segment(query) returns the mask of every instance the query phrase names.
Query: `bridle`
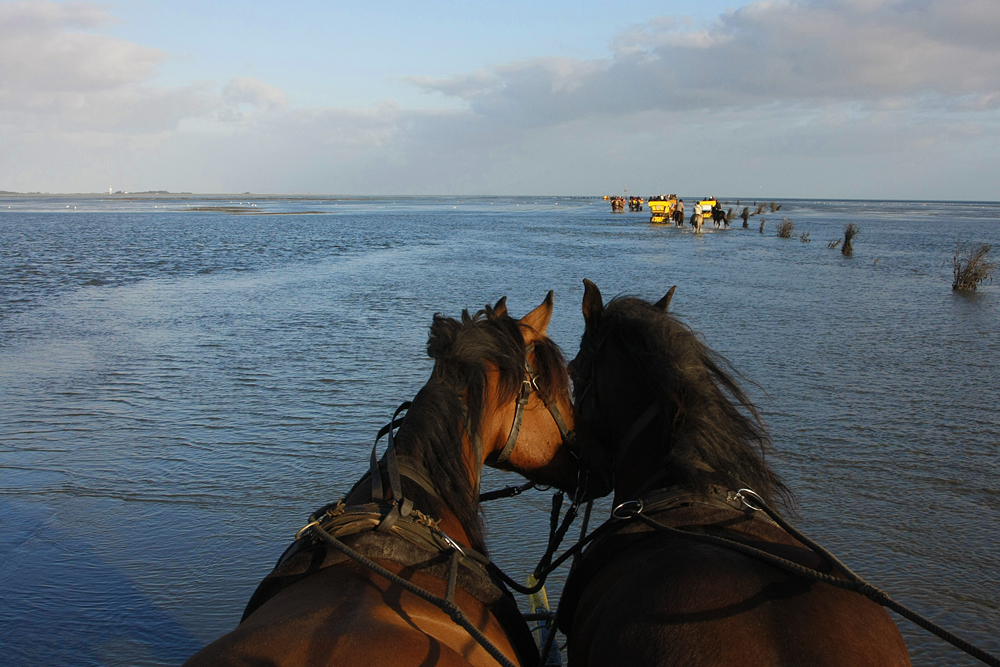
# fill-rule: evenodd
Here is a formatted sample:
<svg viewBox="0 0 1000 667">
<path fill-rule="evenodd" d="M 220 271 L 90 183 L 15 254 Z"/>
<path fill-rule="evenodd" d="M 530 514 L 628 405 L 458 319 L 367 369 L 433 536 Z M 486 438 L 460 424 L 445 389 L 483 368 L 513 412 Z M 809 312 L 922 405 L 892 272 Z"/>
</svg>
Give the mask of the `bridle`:
<svg viewBox="0 0 1000 667">
<path fill-rule="evenodd" d="M 404 402 L 397 409 L 392 418 L 377 434 L 370 458 L 371 495 L 373 503 L 384 499 L 381 470 L 382 465 L 386 468 L 393 509 L 379 527 L 380 531 L 388 531 L 400 516 L 408 516 L 413 508 L 413 502 L 402 494 L 400 476 L 406 477 L 416 482 L 433 495 L 437 495 L 425 471 L 414 461 L 398 455 L 395 450 L 394 431 L 405 419 L 398 415 L 410 407 L 410 402 Z M 532 393 L 537 391 L 539 395 L 559 429 L 563 445 L 576 459 L 580 459 L 576 444 L 575 432 L 569 429 L 555 400 L 549 400 L 538 384 L 539 376 L 529 359 L 536 345 L 532 343 L 524 348 L 524 369 L 527 376 L 522 381 L 516 401 L 515 414 L 505 445 L 496 457 L 486 461 L 488 465 L 495 466 L 508 460 L 515 449 L 523 420 L 524 412 Z M 482 438 L 477 432 L 472 439 L 476 458 L 476 476 L 474 492 L 478 498 L 481 486 L 481 468 L 478 462 L 482 460 Z M 378 440 L 387 435 L 388 439 L 387 449 L 380 462 L 377 454 Z"/>
<path fill-rule="evenodd" d="M 516 402 L 515 413 L 512 425 L 504 447 L 495 458 L 486 462 L 490 465 L 494 465 L 506 462 L 512 454 L 518 439 L 523 419 L 524 411 L 529 401 L 532 392 L 538 391 L 539 395 L 559 429 L 564 446 L 578 459 L 575 446 L 575 433 L 568 428 L 556 402 L 548 400 L 538 385 L 538 376 L 528 357 L 534 350 L 536 344 L 532 343 L 525 348 L 524 365 L 527 378 L 522 381 Z M 481 443 L 477 434 L 477 457 L 481 457 Z"/>
</svg>

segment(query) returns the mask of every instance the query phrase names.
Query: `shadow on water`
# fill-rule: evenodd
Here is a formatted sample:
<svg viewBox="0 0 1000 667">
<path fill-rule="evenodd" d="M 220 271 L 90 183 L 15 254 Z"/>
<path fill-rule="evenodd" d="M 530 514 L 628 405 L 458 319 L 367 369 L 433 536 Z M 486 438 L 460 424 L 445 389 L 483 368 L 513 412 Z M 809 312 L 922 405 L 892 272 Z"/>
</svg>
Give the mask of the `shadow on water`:
<svg viewBox="0 0 1000 667">
<path fill-rule="evenodd" d="M 202 645 L 180 623 L 133 583 L 127 574 L 97 553 L 78 526 L 56 526 L 52 519 L 57 510 L 48 506 L 3 498 L 0 503 L 3 528 L 0 532 L 0 549 L 4 563 L 0 571 L 0 588 L 4 591 L 0 605 L 0 624 L 3 628 L 0 651 L 6 664 L 16 665 L 155 665 L 181 662 Z M 142 549 L 142 541 L 125 541 L 115 546 L 124 551 Z M 170 539 L 168 530 L 162 539 Z"/>
</svg>

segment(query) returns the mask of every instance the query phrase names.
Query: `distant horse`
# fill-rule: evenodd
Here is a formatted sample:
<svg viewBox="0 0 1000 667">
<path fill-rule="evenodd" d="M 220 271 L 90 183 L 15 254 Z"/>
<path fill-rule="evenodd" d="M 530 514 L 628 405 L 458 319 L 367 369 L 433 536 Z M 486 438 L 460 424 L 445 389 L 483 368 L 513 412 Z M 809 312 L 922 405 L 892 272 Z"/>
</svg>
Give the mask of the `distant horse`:
<svg viewBox="0 0 1000 667">
<path fill-rule="evenodd" d="M 605 307 L 599 289 L 587 280 L 583 305 L 585 328 L 579 354 L 570 364 L 577 412 L 577 442 L 582 452 L 595 447 L 615 474 L 615 512 L 570 572 L 558 611 L 571 666 L 766 666 L 877 667 L 909 665 L 907 650 L 895 624 L 883 608 L 858 594 L 808 579 L 719 543 L 726 538 L 840 579 L 843 573 L 749 506 L 756 495 L 769 505 L 790 501 L 790 493 L 763 459 L 770 443 L 757 412 L 730 373 L 728 365 L 667 310 L 673 289 L 657 304 L 630 297 L 614 299 Z"/>
<path fill-rule="evenodd" d="M 696 212 L 692 214 L 690 221 L 691 226 L 694 228 L 695 233 L 701 233 L 704 220 L 703 214 Z"/>
<path fill-rule="evenodd" d="M 729 226 L 728 218 L 726 213 L 719 205 L 711 208 L 711 213 L 714 225 L 719 228 L 725 227 L 728 228 Z"/>
<path fill-rule="evenodd" d="M 539 483 L 572 490 L 577 484 L 577 464 L 566 445 L 574 424 L 562 351 L 545 335 L 552 311 L 551 291 L 543 303 L 519 321 L 508 316 L 504 299 L 472 316 L 464 310 L 460 321 L 435 314 L 427 349 L 435 363 L 430 379 L 413 400 L 405 417 L 387 427 L 390 439 L 386 454 L 379 462 L 372 451 L 372 472 L 357 482 L 346 497 L 317 511 L 249 601 L 241 625 L 188 659 L 190 667 L 209 665 L 496 665 L 499 658 L 514 664 L 535 664 L 538 651 L 513 599 L 489 568 L 479 502 L 479 480 L 484 463 L 521 473 Z M 467 632 L 432 602 L 406 588 L 405 581 L 440 599 L 452 600 L 474 627 Z M 405 582 L 398 583 L 363 565 L 329 539 L 334 539 Z M 469 633 L 478 630 L 501 655 L 495 656 Z"/>
</svg>

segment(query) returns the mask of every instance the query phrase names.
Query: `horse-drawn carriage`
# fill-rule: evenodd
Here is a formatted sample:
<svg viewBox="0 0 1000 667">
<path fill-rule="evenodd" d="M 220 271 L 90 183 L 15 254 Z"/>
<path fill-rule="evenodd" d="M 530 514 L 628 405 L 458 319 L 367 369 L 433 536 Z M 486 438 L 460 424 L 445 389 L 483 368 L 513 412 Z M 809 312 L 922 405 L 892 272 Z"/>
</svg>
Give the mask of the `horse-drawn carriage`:
<svg viewBox="0 0 1000 667">
<path fill-rule="evenodd" d="M 678 199 L 676 195 L 673 194 L 669 195 L 662 195 L 651 197 L 647 201 L 651 213 L 650 222 L 658 224 L 670 223 L 677 206 Z"/>
</svg>

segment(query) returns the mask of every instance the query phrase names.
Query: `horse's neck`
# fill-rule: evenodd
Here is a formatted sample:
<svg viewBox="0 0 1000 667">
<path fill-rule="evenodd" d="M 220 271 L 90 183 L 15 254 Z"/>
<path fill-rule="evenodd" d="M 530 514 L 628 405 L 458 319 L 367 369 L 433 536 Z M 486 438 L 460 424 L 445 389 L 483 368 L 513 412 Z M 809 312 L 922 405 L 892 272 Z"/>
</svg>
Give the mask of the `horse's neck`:
<svg viewBox="0 0 1000 667">
<path fill-rule="evenodd" d="M 635 442 L 626 455 L 616 466 L 615 479 L 615 505 L 637 498 L 641 493 L 660 486 L 659 482 L 667 480 L 667 473 L 664 469 L 664 452 L 653 439 L 647 437 Z"/>
<path fill-rule="evenodd" d="M 607 406 L 610 414 L 616 415 L 619 422 L 611 424 L 616 440 L 613 445 L 616 459 L 615 470 L 615 505 L 635 498 L 638 493 L 645 490 L 651 478 L 663 472 L 667 443 L 662 442 L 662 425 L 664 417 L 661 406 L 658 410 L 654 392 L 645 375 L 645 369 L 637 370 L 631 359 L 614 347 L 609 347 L 606 381 L 616 399 Z"/>
<path fill-rule="evenodd" d="M 663 431 L 663 419 L 670 419 L 652 405 L 639 417 L 619 427 L 619 442 L 616 452 L 615 481 L 615 504 L 634 499 L 651 490 L 680 484 L 686 481 L 680 471 L 670 464 L 674 452 L 685 447 L 685 438 L 692 434 L 671 430 L 668 434 Z M 648 398 L 636 395 L 629 404 L 640 405 Z"/>
<path fill-rule="evenodd" d="M 483 550 L 483 544 L 474 543 L 459 514 L 453 510 L 439 493 L 442 488 L 440 484 L 457 484 L 456 480 L 442 479 L 442 470 L 435 470 L 434 460 L 427 461 L 414 449 L 424 449 L 425 445 L 418 444 L 422 436 L 418 436 L 412 431 L 401 430 L 394 439 L 394 449 L 403 497 L 411 500 L 415 509 L 437 521 L 441 530 L 461 545 Z M 371 483 L 366 483 L 352 495 L 351 500 L 359 499 L 362 503 L 371 501 Z M 383 466 L 382 483 L 383 501 L 392 502 L 393 494 L 387 472 Z M 458 449 L 458 455 L 470 455 L 471 444 L 463 437 L 462 447 Z M 481 475 L 481 461 L 472 461 L 470 466 L 475 472 L 470 474 Z M 418 419 L 420 405 L 411 409 L 411 415 Z M 470 487 L 477 493 L 479 488 L 469 481 Z M 422 433 L 418 420 L 413 425 Z M 478 526 L 472 526 L 473 533 L 477 531 Z M 465 521 L 473 520 L 467 517 Z"/>
<path fill-rule="evenodd" d="M 681 451 L 694 456 L 690 443 L 686 438 L 694 437 L 689 433 L 672 433 L 670 442 L 665 442 L 663 434 L 651 427 L 649 432 L 636 442 L 627 455 L 616 465 L 615 480 L 615 504 L 641 497 L 654 490 L 668 487 L 681 486 L 692 491 L 706 488 L 710 484 L 727 484 L 726 479 L 703 461 L 680 463 L 676 458 Z"/>
</svg>

